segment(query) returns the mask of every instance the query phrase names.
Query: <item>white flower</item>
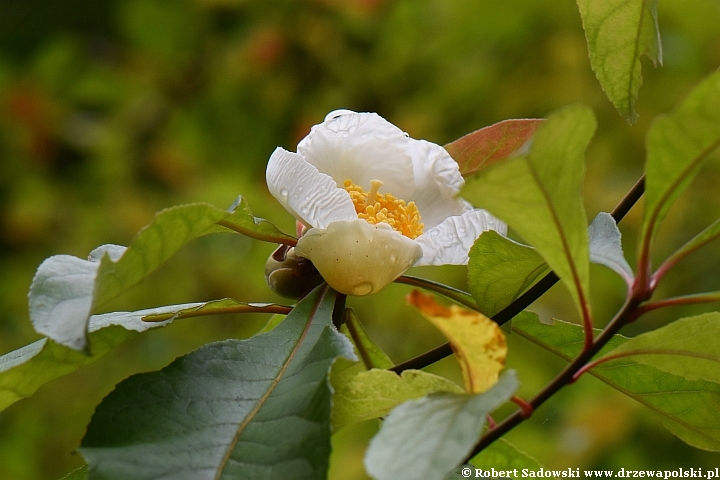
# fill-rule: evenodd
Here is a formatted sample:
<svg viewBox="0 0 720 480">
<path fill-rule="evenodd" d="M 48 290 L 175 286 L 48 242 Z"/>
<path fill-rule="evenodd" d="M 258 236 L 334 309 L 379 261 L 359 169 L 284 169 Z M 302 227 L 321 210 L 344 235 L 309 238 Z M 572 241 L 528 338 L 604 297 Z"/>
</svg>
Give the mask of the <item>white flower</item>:
<svg viewBox="0 0 720 480">
<path fill-rule="evenodd" d="M 468 250 L 482 231 L 491 230 L 506 234 L 506 225 L 484 210 L 476 209 L 457 196 L 464 183 L 457 164 L 441 146 L 426 141 L 413 139 L 377 114 L 341 110 L 329 114 L 323 123 L 313 127 L 309 135 L 298 144 L 297 154 L 278 147 L 272 154 L 265 174 L 270 192 L 308 229 L 298 242 L 295 253 L 310 260 L 330 286 L 343 294 L 364 295 L 374 293 L 385 287 L 412 266 L 454 264 L 468 264 Z"/>
</svg>

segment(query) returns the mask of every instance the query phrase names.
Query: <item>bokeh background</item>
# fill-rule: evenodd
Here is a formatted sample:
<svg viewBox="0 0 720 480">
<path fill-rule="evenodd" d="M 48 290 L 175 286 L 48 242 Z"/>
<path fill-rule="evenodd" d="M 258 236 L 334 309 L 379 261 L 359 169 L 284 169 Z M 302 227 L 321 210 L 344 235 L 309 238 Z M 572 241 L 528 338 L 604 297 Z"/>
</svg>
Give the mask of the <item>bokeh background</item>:
<svg viewBox="0 0 720 480">
<path fill-rule="evenodd" d="M 613 110 L 590 69 L 580 17 L 573 0 L 106 0 L 1 0 L 0 11 L 0 355 L 38 339 L 28 319 L 26 295 L 36 267 L 51 254 L 85 255 L 101 243 L 127 244 L 158 210 L 177 204 L 201 201 L 225 207 L 244 194 L 254 211 L 292 233 L 294 221 L 274 201 L 264 186 L 264 165 L 277 144 L 294 151 L 297 141 L 329 111 L 340 108 L 377 112 L 414 136 L 443 144 L 473 130 L 507 118 L 543 117 L 553 110 L 576 101 L 593 107 L 600 124 L 589 150 L 585 191 L 588 216 L 611 209 L 642 173 L 645 135 L 653 116 L 671 109 L 699 80 L 720 67 L 720 4 L 715 0 L 662 0 L 658 11 L 666 61 L 661 69 L 644 61 L 645 80 L 638 105 L 641 120 L 632 128 Z M 0 478 L 12 480 L 57 479 L 83 463 L 75 450 L 97 403 L 123 378 L 138 372 L 162 368 L 175 358 L 209 341 L 250 335 L 263 325 L 265 317 L 225 316 L 184 320 L 131 341 L 93 365 L 55 381 L 0 414 Z M 589 376 L 561 392 L 507 438 L 549 467 L 628 469 L 720 466 L 720 455 L 691 449 L 667 432 L 652 413 Z M 265 287 L 262 265 L 274 246 L 230 234 L 196 240 L 144 283 L 117 300 L 109 310 L 134 310 L 153 306 L 230 297 L 243 301 L 283 301 Z M 351 300 L 372 337 L 398 362 L 443 342 L 439 334 L 403 302 L 409 288 L 397 285 L 369 298 Z M 673 209 L 661 232 L 657 258 L 670 252 L 720 215 L 718 154 Z M 658 296 L 720 289 L 718 248 L 709 246 L 676 268 L 659 289 Z M 519 370 L 523 395 L 531 396 L 564 364 L 526 341 L 511 336 L 509 365 Z M 348 428 L 335 435 L 331 479 L 361 479 L 363 450 L 378 424 L 374 421 Z M 595 316 L 602 325 L 622 302 L 625 287 L 613 274 L 593 266 L 593 295 Z M 565 292 L 559 286 L 532 307 L 544 316 L 576 320 Z M 712 306 L 658 311 L 625 331 L 631 335 Z M 419 268 L 415 273 L 464 287 L 463 268 Z M 626 251 L 632 263 L 641 204 L 621 223 Z M 428 369 L 460 379 L 452 358 Z"/>
</svg>

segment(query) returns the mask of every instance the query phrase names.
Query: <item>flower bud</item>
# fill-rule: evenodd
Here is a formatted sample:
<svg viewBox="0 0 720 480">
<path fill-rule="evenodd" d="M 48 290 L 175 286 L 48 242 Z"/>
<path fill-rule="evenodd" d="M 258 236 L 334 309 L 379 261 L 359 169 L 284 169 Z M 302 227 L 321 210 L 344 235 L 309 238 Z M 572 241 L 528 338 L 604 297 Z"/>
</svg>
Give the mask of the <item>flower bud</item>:
<svg viewBox="0 0 720 480">
<path fill-rule="evenodd" d="M 298 299 L 315 287 L 322 283 L 323 279 L 310 261 L 296 255 L 294 248 L 282 245 L 267 259 L 265 267 L 265 277 L 267 285 L 277 294 L 286 298 Z"/>
</svg>

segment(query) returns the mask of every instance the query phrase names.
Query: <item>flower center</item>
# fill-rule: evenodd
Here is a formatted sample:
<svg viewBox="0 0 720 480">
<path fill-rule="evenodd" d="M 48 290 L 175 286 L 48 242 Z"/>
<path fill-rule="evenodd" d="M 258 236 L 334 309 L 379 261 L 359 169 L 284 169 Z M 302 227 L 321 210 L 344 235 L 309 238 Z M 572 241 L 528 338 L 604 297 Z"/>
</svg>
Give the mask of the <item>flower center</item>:
<svg viewBox="0 0 720 480">
<path fill-rule="evenodd" d="M 378 180 L 372 180 L 370 192 L 365 192 L 360 186 L 353 184 L 349 179 L 344 181 L 344 187 L 349 193 L 359 218 L 365 220 L 372 225 L 382 222 L 389 224 L 392 228 L 408 238 L 414 239 L 422 235 L 424 226 L 421 222 L 420 214 L 414 202 L 407 203 L 403 200 L 399 199 L 388 193 L 382 194 L 377 191 L 384 184 Z"/>
</svg>

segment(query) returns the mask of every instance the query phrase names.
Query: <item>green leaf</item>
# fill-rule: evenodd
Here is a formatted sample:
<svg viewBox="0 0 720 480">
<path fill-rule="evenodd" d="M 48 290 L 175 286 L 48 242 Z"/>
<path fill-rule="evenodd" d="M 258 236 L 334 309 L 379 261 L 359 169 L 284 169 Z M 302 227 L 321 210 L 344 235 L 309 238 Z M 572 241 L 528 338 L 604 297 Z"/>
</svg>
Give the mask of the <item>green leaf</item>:
<svg viewBox="0 0 720 480">
<path fill-rule="evenodd" d="M 531 247 L 523 245 L 501 235 L 494 231 L 486 231 L 481 234 L 469 251 L 468 276 L 468 287 L 480 310 L 486 315 L 491 317 L 505 308 L 528 288 L 547 268 L 541 256 Z"/>
<path fill-rule="evenodd" d="M 209 233 L 224 232 L 228 229 L 255 239 L 267 242 L 293 245 L 297 242 L 296 238 L 281 231 L 274 225 L 268 221 L 254 216 L 245 199 L 240 195 L 227 211 L 231 214 L 219 221 L 217 226 L 211 229 Z"/>
<path fill-rule="evenodd" d="M 652 331 L 640 335 L 631 339 L 609 353 L 606 358 L 631 355 L 632 360 L 690 380 L 706 380 L 720 385 L 720 312 L 711 312 L 701 315 L 684 318 Z"/>
<path fill-rule="evenodd" d="M 634 275 L 630 266 L 625 258 L 622 248 L 621 235 L 618 229 L 615 221 L 609 213 L 601 212 L 595 218 L 589 227 L 589 238 L 590 260 L 591 262 L 603 265 L 619 274 L 625 281 L 628 286 L 632 286 Z"/>
<path fill-rule="evenodd" d="M 282 305 L 262 303 L 244 303 L 229 299 L 224 300 L 159 307 L 132 312 L 116 312 L 92 316 L 88 324 L 89 337 L 93 347 L 90 355 L 67 348 L 49 339 L 45 338 L 0 357 L 0 411 L 17 401 L 31 395 L 41 386 L 50 381 L 95 361 L 123 342 L 150 329 L 164 326 L 176 319 L 223 313 L 241 313 L 283 311 L 288 312 L 290 308 Z"/>
<path fill-rule="evenodd" d="M 415 400 L 408 401 L 395 408 L 386 418 L 379 432 L 371 441 L 365 457 L 365 465 L 368 473 L 378 480 L 393 480 L 416 479 L 420 474 L 424 480 L 442 479 L 461 462 L 477 442 L 486 420 L 486 415 L 507 401 L 518 387 L 518 382 L 514 371 L 510 370 L 503 375 L 497 384 L 485 393 L 474 395 L 461 395 L 445 393 L 435 394 Z"/>
<path fill-rule="evenodd" d="M 349 308 L 345 310 L 345 315 L 341 332 L 349 336 L 355 347 L 356 354 L 360 357 L 367 369 L 377 368 L 378 369 L 386 369 L 391 368 L 394 364 L 384 351 L 374 343 L 367 334 L 354 311 Z"/>
<path fill-rule="evenodd" d="M 271 303 L 251 303 L 241 302 L 228 298 L 216 300 L 194 304 L 190 306 L 181 305 L 164 307 L 156 313 L 146 315 L 141 319 L 146 322 L 155 322 L 164 321 L 170 319 L 178 319 L 191 318 L 210 315 L 241 313 L 268 313 L 279 314 L 282 320 L 292 309 L 292 307 Z M 267 325 L 259 333 L 266 331 Z"/>
<path fill-rule="evenodd" d="M 492 469 L 506 471 L 517 469 L 519 470 L 524 469 L 538 470 L 544 467 L 538 461 L 518 449 L 506 440 L 501 438 L 490 445 L 477 455 L 470 460 L 470 463 L 476 467 L 492 473 Z M 520 477 L 516 473 L 513 477 Z"/>
<path fill-rule="evenodd" d="M 474 474 L 475 470 L 473 466 L 469 465 L 460 465 L 446 475 L 443 480 L 458 480 L 468 478 Z"/>
<path fill-rule="evenodd" d="M 718 219 L 675 252 L 668 258 L 658 270 L 658 273 L 664 273 L 681 260 L 690 254 L 716 239 L 720 236 L 720 219 Z"/>
<path fill-rule="evenodd" d="M 545 120 L 541 119 L 510 119 L 488 126 L 466 135 L 444 146 L 453 159 L 458 163 L 461 174 L 466 177 L 476 174 L 496 162 L 508 158 L 525 144 L 532 136 L 537 128 Z"/>
<path fill-rule="evenodd" d="M 384 416 L 395 407 L 405 401 L 422 397 L 432 393 L 443 392 L 462 394 L 464 390 L 453 382 L 443 377 L 417 370 L 406 370 L 400 375 L 387 370 L 373 369 L 352 375 L 339 375 L 331 377 L 333 387 L 335 391 L 333 398 L 333 425 L 336 430 L 361 421 Z"/>
<path fill-rule="evenodd" d="M 272 330 L 285 320 L 286 316 L 280 314 L 272 315 L 265 325 L 258 332 L 258 334 L 266 333 Z"/>
<path fill-rule="evenodd" d="M 355 312 L 350 308 L 346 308 L 340 332 L 349 339 L 353 346 L 355 355 L 362 360 L 360 362 L 348 360 L 344 358 L 338 358 L 331 369 L 330 380 L 332 385 L 339 384 L 360 373 L 374 368 L 381 369 L 387 369 L 393 366 L 394 364 L 384 351 L 373 342 L 364 330 Z M 337 407 L 334 399 L 334 409 Z"/>
<path fill-rule="evenodd" d="M 87 465 L 79 468 L 71 472 L 62 478 L 61 480 L 87 480 L 88 476 Z"/>
<path fill-rule="evenodd" d="M 717 413 L 720 409 L 720 384 L 703 380 L 688 380 L 652 366 L 638 363 L 631 356 L 594 367 L 589 373 L 611 386 L 641 403 L 657 413 L 668 430 L 690 445 L 707 450 L 720 451 L 720 417 Z M 525 311 L 513 319 L 513 331 L 569 361 L 580 353 L 583 343 L 583 331 L 580 326 L 556 320 L 554 325 L 550 326 L 541 324 L 535 313 Z M 626 342 L 627 338 L 616 334 L 599 354 L 604 355 Z"/>
<path fill-rule="evenodd" d="M 150 329 L 168 325 L 172 320 L 161 322 L 145 322 L 141 319 L 148 315 L 168 313 L 189 308 L 195 308 L 204 304 L 195 303 L 148 309 L 134 312 L 117 312 L 91 316 L 88 326 L 89 336 L 93 344 L 92 354 L 88 355 L 58 344 L 47 337 L 0 357 L 0 411 L 22 398 L 31 396 L 41 385 L 95 361 L 123 342 Z"/>
<path fill-rule="evenodd" d="M 492 316 L 504 309 L 530 287 L 538 277 L 547 271 L 547 267 L 541 256 L 533 248 L 516 242 L 493 231 L 482 232 L 469 252 L 468 275 L 468 287 L 480 310 L 488 316 Z M 632 269 L 624 258 L 621 242 L 621 236 L 616 224 L 609 214 L 601 212 L 589 227 L 589 243 L 590 261 L 604 265 L 615 271 L 631 284 L 633 277 Z"/>
<path fill-rule="evenodd" d="M 720 72 L 711 75 L 695 88 L 685 100 L 669 114 L 657 118 L 649 130 L 647 140 L 647 158 L 645 188 L 645 209 L 641 244 L 641 253 L 647 254 L 654 235 L 670 207 L 698 172 L 708 154 L 720 144 Z"/>
<path fill-rule="evenodd" d="M 525 156 L 509 160 L 490 169 L 476 180 L 469 181 L 463 193 L 464 197 L 488 210 L 506 222 L 534 247 L 556 274 L 567 284 L 576 305 L 581 312 L 589 309 L 587 295 L 589 284 L 589 257 L 587 223 L 581 193 L 584 168 L 583 153 L 595 129 L 596 123 L 592 110 L 582 106 L 573 106 L 556 111 L 536 131 L 529 153 Z"/>
<path fill-rule="evenodd" d="M 470 463 L 457 467 L 452 473 L 445 477 L 445 480 L 451 480 L 467 478 L 519 478 L 524 477 L 522 469 L 532 470 L 536 472 L 544 468 L 538 461 L 518 449 L 504 439 L 500 438 L 487 447 L 481 452 L 470 460 Z M 555 478 L 562 477 L 561 473 L 555 476 Z"/>
<path fill-rule="evenodd" d="M 645 55 L 656 65 L 662 62 L 662 51 L 659 31 L 657 23 L 657 0 L 577 0 L 587 41 L 591 65 L 605 93 L 619 112 L 629 123 L 634 124 L 637 119 L 635 105 L 642 80 L 640 56 Z"/>
<path fill-rule="evenodd" d="M 98 407 L 89 425 L 80 449 L 89 466 L 90 478 L 155 479 L 239 478 L 268 479 L 283 478 L 326 479 L 330 449 L 331 390 L 327 378 L 332 362 L 339 356 L 353 357 L 352 348 L 348 341 L 333 328 L 331 319 L 336 293 L 323 285 L 302 300 L 283 322 L 270 332 L 245 340 L 228 340 L 207 345 L 175 361 L 161 371 L 135 375 L 120 383 Z"/>
<path fill-rule="evenodd" d="M 215 224 L 220 221 L 227 226 L 236 226 L 238 231 L 259 238 L 269 230 L 267 222 L 253 218 L 244 202 L 240 201 L 236 206 L 241 210 L 226 211 L 208 204 L 194 204 L 174 207 L 159 212 L 152 223 L 139 232 L 128 248 L 115 245 L 105 245 L 91 252 L 88 261 L 66 255 L 53 256 L 45 260 L 38 269 L 30 287 L 29 300 L 30 316 L 36 331 L 51 338 L 58 343 L 77 350 L 87 350 L 88 346 L 86 332 L 88 319 L 94 311 L 141 281 L 165 262 L 191 240 L 204 235 L 228 230 Z"/>
</svg>

